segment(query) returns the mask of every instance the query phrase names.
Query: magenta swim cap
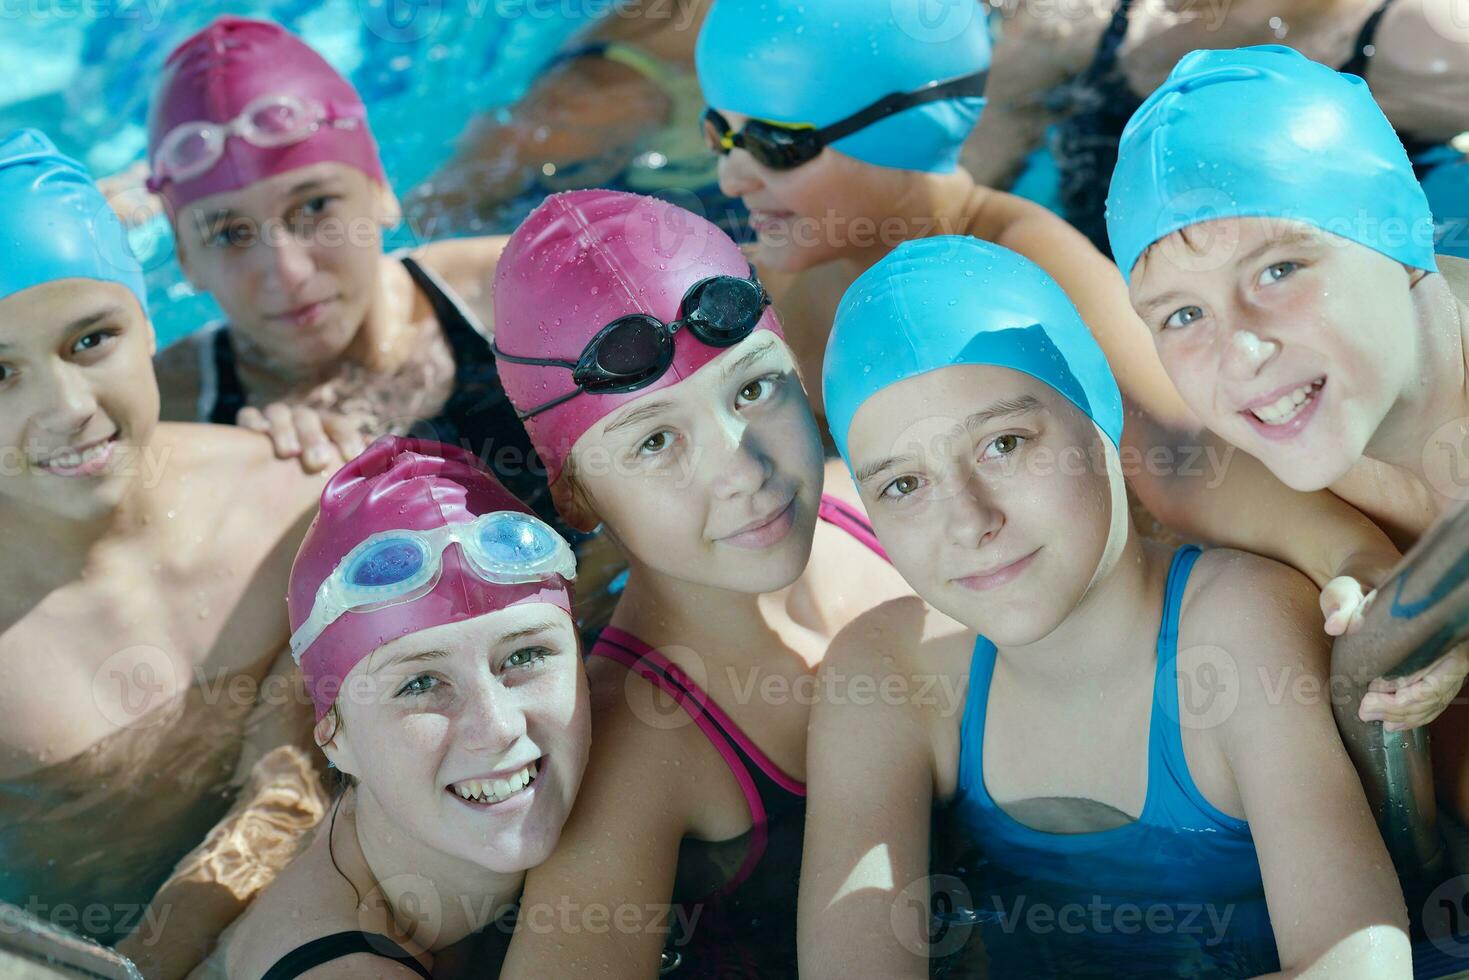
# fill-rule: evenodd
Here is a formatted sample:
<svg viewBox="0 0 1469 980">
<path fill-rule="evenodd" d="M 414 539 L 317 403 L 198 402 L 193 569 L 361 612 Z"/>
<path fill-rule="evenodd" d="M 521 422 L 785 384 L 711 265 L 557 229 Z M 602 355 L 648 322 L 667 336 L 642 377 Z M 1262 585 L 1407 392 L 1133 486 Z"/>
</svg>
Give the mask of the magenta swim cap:
<svg viewBox="0 0 1469 980">
<path fill-rule="evenodd" d="M 239 189 L 278 174 L 329 160 L 353 166 L 380 183 L 387 183 L 361 100 L 354 87 L 305 42 L 275 23 L 223 15 L 179 45 L 168 58 L 150 111 L 148 153 L 156 178 L 149 186 L 163 195 L 177 214 L 179 209 L 202 196 Z M 341 125 L 323 122 L 303 140 L 278 147 L 260 147 L 235 134 L 226 138 L 222 157 L 212 168 L 196 178 L 176 181 L 158 173 L 157 151 L 176 126 L 200 122 L 229 124 L 257 99 L 286 95 L 317 105 Z"/>
<path fill-rule="evenodd" d="M 293 632 L 308 619 L 319 587 L 354 547 L 377 532 L 402 529 L 423 531 L 470 521 L 482 514 L 506 511 L 531 515 L 533 511 L 505 489 L 471 453 L 440 443 L 385 435 L 335 474 L 322 492 L 319 513 L 308 530 L 291 570 L 287 607 Z M 466 566 L 458 544 L 450 544 L 442 554 L 443 568 L 431 591 L 417 598 L 370 611 L 343 613 L 302 653 L 300 664 L 319 719 L 329 711 L 351 669 L 378 647 L 405 634 L 476 617 L 521 603 L 550 603 L 571 614 L 570 586 L 559 574 L 538 582 L 507 585 L 490 583 Z"/>
<path fill-rule="evenodd" d="M 498 266 L 494 294 L 496 348 L 517 356 L 577 361 L 589 341 L 607 324 L 627 314 L 646 313 L 668 323 L 678 318 L 680 303 L 688 289 L 701 279 L 722 275 L 749 277 L 751 265 L 736 243 L 717 227 L 698 215 L 656 198 L 606 190 L 581 190 L 552 195 L 530 214 L 510 238 Z M 703 344 L 683 329 L 674 338 L 674 357 L 670 368 L 652 384 L 631 392 L 615 394 L 581 393 L 524 421 L 525 427 L 548 471 L 548 483 L 556 482 L 576 440 L 588 429 L 626 403 L 684 380 L 727 350 Z M 503 387 L 518 410 L 523 412 L 576 389 L 571 372 L 565 368 L 516 364 L 502 358 L 498 366 Z M 783 336 L 773 309 L 767 309 L 756 327 Z"/>
</svg>

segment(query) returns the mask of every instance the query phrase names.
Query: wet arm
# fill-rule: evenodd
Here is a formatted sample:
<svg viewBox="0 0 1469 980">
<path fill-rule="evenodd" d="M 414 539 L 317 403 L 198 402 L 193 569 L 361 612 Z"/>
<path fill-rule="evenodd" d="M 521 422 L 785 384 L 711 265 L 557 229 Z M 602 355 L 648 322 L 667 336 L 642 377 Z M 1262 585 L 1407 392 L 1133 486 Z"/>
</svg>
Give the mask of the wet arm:
<svg viewBox="0 0 1469 980">
<path fill-rule="evenodd" d="M 313 715 L 302 682 L 288 651 L 282 652 L 261 684 L 258 704 L 249 719 L 234 783 L 243 787 L 234 805 L 200 845 L 181 860 L 153 900 L 141 927 L 118 946 L 151 978 L 180 978 L 209 954 L 220 933 L 289 862 L 307 832 L 321 820 L 328 802 L 320 754 L 311 739 Z M 162 936 L 146 924 L 162 923 Z"/>
<path fill-rule="evenodd" d="M 1257 850 L 1284 977 L 1383 978 L 1412 976 L 1407 917 L 1400 887 L 1355 772 L 1338 737 L 1328 698 L 1326 637 L 1307 626 L 1314 614 L 1315 596 L 1309 584 L 1293 570 L 1241 555 L 1236 566 L 1204 589 L 1233 593 L 1221 602 L 1208 593 L 1197 598 L 1178 645 L 1215 644 L 1233 658 L 1238 667 L 1239 705 L 1219 725 L 1220 744 L 1235 781 Z M 1319 691 L 1320 696 L 1278 695 L 1282 679 L 1288 692 Z"/>
<path fill-rule="evenodd" d="M 1123 471 L 1140 500 L 1157 519 L 1180 534 L 1265 555 L 1298 568 L 1320 587 L 1339 575 L 1350 575 L 1374 585 L 1399 557 L 1389 537 L 1360 512 L 1329 492 L 1299 493 L 1279 482 L 1261 462 L 1233 448 L 1201 426 L 1174 387 L 1157 356 L 1149 330 L 1135 314 L 1119 272 L 1079 232 L 1034 203 L 997 193 L 980 214 L 984 236 L 1037 262 L 1053 276 L 1073 300 L 1106 355 L 1122 392 L 1126 413 L 1122 452 Z"/>
<path fill-rule="evenodd" d="M 987 101 L 978 124 L 964 144 L 960 161 L 980 185 L 999 188 L 1008 187 L 1018 175 L 1030 153 L 1042 144 L 1047 128 L 1056 118 L 1045 102 L 1049 93 L 1082 68 L 1088 45 L 1078 43 L 1078 32 L 1090 39 L 1096 24 L 1077 25 L 1052 13 L 1047 17 L 1023 3 L 1002 17 L 996 33 L 990 77 L 986 92 Z"/>
<path fill-rule="evenodd" d="M 930 812 L 933 801 L 932 753 L 924 717 L 914 705 L 885 703 L 888 699 L 824 697 L 813 706 L 808 738 L 808 800 L 799 905 L 799 951 L 802 977 L 840 977 L 877 976 L 915 980 L 928 977 Z M 922 630 L 913 624 L 922 604 L 912 599 L 888 603 L 853 622 L 835 639 L 825 661 L 819 693 L 840 692 L 846 686 L 832 682 L 868 676 L 879 682 L 893 670 L 882 665 L 886 655 L 910 632 L 909 647 Z M 886 617 L 889 609 L 904 609 L 911 615 Z"/>
<path fill-rule="evenodd" d="M 569 181 L 568 186 L 592 186 L 610 179 L 626 167 L 640 138 L 667 118 L 673 104 L 659 86 L 636 69 L 601 57 L 581 56 L 547 69 L 528 94 L 505 115 L 485 114 L 470 123 L 454 156 L 432 178 L 413 190 L 405 201 L 405 212 L 424 239 L 442 236 L 435 223 L 456 224 L 464 217 L 487 214 L 533 184 L 541 176 Z M 561 173 L 574 164 L 577 175 Z"/>
</svg>

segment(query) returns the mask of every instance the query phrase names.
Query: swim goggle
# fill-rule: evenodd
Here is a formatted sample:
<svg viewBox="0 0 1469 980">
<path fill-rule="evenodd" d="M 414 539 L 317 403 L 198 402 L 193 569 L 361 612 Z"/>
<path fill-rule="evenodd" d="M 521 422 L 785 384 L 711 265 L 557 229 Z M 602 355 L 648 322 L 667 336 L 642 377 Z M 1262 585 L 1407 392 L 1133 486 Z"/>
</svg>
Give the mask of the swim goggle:
<svg viewBox="0 0 1469 980">
<path fill-rule="evenodd" d="M 772 301 L 751 267 L 749 280 L 724 274 L 699 280 L 685 294 L 679 306 L 679 318 L 668 324 L 645 312 L 622 316 L 603 327 L 588 343 L 577 361 L 524 357 L 507 353 L 494 345 L 494 355 L 512 363 L 570 369 L 577 389 L 519 414 L 524 420 L 583 393 L 608 394 L 631 392 L 650 385 L 667 371 L 674 358 L 674 335 L 684 326 L 701 343 L 718 348 L 732 347 L 750 335 Z"/>
<path fill-rule="evenodd" d="M 936 80 L 912 91 L 889 94 L 861 110 L 821 129 L 810 123 L 781 123 L 752 117 L 740 131 L 735 132 L 725 117 L 712 107 L 706 109 L 702 119 L 704 137 L 711 150 L 724 156 L 736 148 L 743 149 L 766 168 L 781 170 L 797 167 L 817 157 L 826 145 L 846 137 L 899 112 L 933 102 L 956 98 L 984 96 L 988 74 L 986 70 L 945 80 Z"/>
<path fill-rule="evenodd" d="M 193 121 L 180 124 L 166 134 L 155 151 L 147 186 L 155 194 L 169 181 L 186 182 L 208 173 L 222 158 L 227 139 L 233 135 L 259 148 L 276 148 L 303 142 L 324 126 L 353 129 L 365 120 L 365 108 L 360 105 L 327 107 L 314 100 L 287 95 L 272 95 L 254 99 L 230 122 Z"/>
<path fill-rule="evenodd" d="M 318 588 L 309 617 L 290 637 L 290 646 L 296 662 L 332 623 L 348 612 L 366 612 L 414 600 L 432 591 L 441 575 L 444 550 L 451 544 L 458 544 L 470 570 L 486 582 L 505 585 L 530 583 L 558 576 L 569 582 L 575 579 L 575 558 L 568 543 L 547 524 L 530 515 L 511 511 L 485 513 L 468 522 L 451 524 L 430 530 L 388 530 L 371 535 L 351 550 Z"/>
</svg>

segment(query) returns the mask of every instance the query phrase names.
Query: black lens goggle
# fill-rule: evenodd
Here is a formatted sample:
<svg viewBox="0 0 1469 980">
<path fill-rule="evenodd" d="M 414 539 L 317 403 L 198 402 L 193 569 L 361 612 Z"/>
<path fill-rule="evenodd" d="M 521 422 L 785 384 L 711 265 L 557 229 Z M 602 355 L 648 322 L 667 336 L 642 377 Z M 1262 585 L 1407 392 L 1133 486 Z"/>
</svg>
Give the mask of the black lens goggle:
<svg viewBox="0 0 1469 980">
<path fill-rule="evenodd" d="M 725 275 L 704 278 L 691 286 L 680 303 L 678 319 L 668 324 L 647 313 L 624 315 L 604 326 L 586 345 L 578 361 L 525 357 L 509 354 L 493 344 L 495 356 L 511 363 L 570 369 L 577 389 L 519 414 L 524 420 L 584 393 L 607 394 L 631 392 L 650 385 L 666 372 L 674 358 L 674 335 L 685 326 L 699 342 L 718 349 L 733 346 L 751 334 L 771 301 L 751 266 L 749 279 Z"/>
<path fill-rule="evenodd" d="M 724 156 L 736 148 L 743 149 L 764 166 L 777 170 L 792 169 L 817 157 L 824 147 L 906 109 L 946 99 L 984 96 L 988 73 L 988 69 L 945 80 L 937 80 L 910 92 L 892 93 L 854 114 L 822 128 L 809 124 L 780 123 L 752 118 L 736 133 L 725 117 L 712 107 L 705 110 L 702 121 L 705 141 L 714 152 Z"/>
</svg>

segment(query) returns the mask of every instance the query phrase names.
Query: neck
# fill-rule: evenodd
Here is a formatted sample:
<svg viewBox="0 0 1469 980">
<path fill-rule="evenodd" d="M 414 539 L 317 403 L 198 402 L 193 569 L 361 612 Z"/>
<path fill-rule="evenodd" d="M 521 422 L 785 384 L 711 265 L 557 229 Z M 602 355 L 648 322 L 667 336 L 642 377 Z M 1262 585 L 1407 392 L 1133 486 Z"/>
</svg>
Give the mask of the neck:
<svg viewBox="0 0 1469 980">
<path fill-rule="evenodd" d="M 760 595 L 695 584 L 656 571 L 634 557 L 630 557 L 628 582 L 615 618 L 640 639 L 652 646 L 674 643 L 689 645 L 694 638 L 709 636 L 719 638 L 718 644 L 697 652 L 706 659 L 715 649 L 742 650 L 767 647 L 771 631 L 760 610 Z"/>
<path fill-rule="evenodd" d="M 1017 675 L 1027 676 L 1056 689 L 1077 688 L 1095 690 L 1111 681 L 1129 684 L 1139 672 L 1152 669 L 1153 644 L 1138 642 L 1138 611 L 1155 605 L 1155 585 L 1159 555 L 1137 535 L 1129 520 L 1126 541 L 1117 560 L 1094 581 L 1080 602 L 1057 628 L 1042 639 L 1023 646 L 1000 648 L 999 654 Z"/>
<path fill-rule="evenodd" d="M 492 871 L 458 857 L 450 856 L 425 845 L 393 823 L 360 785 L 354 792 L 354 819 L 351 827 L 376 889 L 398 928 L 430 950 L 441 950 L 484 928 L 518 898 L 524 882 L 524 872 L 504 873 Z"/>
<path fill-rule="evenodd" d="M 1365 455 L 1411 472 L 1431 488 L 1435 484 L 1424 471 L 1430 448 L 1425 442 L 1434 434 L 1459 422 L 1453 436 L 1456 446 L 1466 437 L 1462 420 L 1469 416 L 1469 370 L 1466 366 L 1466 352 L 1469 348 L 1469 306 L 1458 296 L 1445 274 L 1424 275 L 1411 289 L 1415 312 L 1413 335 L 1416 346 L 1416 372 L 1366 446 Z M 1469 295 L 1469 275 L 1462 275 L 1462 295 Z M 1440 510 L 1451 503 L 1440 495 Z"/>
</svg>

